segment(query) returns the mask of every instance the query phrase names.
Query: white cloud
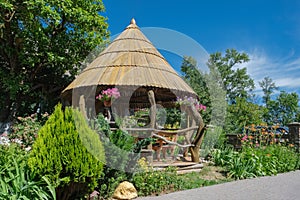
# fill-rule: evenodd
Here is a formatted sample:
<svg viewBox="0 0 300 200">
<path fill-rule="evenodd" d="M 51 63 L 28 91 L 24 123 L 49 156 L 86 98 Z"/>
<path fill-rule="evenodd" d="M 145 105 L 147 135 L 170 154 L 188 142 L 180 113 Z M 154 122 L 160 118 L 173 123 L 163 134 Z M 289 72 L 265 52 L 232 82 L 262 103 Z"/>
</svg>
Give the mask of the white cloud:
<svg viewBox="0 0 300 200">
<path fill-rule="evenodd" d="M 280 78 L 276 80 L 277 85 L 280 87 L 287 87 L 292 89 L 293 88 L 299 88 L 300 86 L 300 77 L 296 78 L 292 77 L 288 78 L 281 78 L 280 80 Z"/>
<path fill-rule="evenodd" d="M 300 70 L 300 58 L 296 59 L 295 60 L 290 62 L 290 63 L 287 64 L 288 69 L 286 70 L 291 71 Z"/>
<path fill-rule="evenodd" d="M 268 76 L 272 79 L 279 88 L 279 89 L 296 90 L 300 87 L 300 58 L 296 57 L 293 52 L 286 57 L 280 58 L 273 58 L 262 51 L 257 49 L 256 49 L 249 53 L 248 53 L 250 60 L 248 63 L 244 63 L 237 67 L 246 67 L 249 74 L 254 80 L 257 91 L 259 91 L 260 87 L 258 83 L 260 81 L 265 77 Z"/>
</svg>

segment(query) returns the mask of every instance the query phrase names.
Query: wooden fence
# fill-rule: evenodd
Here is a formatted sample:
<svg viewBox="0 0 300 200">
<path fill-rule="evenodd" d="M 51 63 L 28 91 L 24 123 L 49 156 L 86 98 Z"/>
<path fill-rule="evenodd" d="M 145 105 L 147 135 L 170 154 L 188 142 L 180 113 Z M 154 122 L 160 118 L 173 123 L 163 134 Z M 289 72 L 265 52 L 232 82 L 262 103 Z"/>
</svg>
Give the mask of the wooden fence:
<svg viewBox="0 0 300 200">
<path fill-rule="evenodd" d="M 300 146 L 300 123 L 298 122 L 294 122 L 288 125 L 289 131 L 288 133 L 277 133 L 277 134 L 273 132 L 257 133 L 251 133 L 244 135 L 246 134 L 226 134 L 227 142 L 227 143 L 232 145 L 236 150 L 241 149 L 241 147 L 243 143 L 247 143 L 254 146 L 265 145 L 277 143 L 280 143 L 289 145 L 293 145 L 299 152 Z"/>
</svg>

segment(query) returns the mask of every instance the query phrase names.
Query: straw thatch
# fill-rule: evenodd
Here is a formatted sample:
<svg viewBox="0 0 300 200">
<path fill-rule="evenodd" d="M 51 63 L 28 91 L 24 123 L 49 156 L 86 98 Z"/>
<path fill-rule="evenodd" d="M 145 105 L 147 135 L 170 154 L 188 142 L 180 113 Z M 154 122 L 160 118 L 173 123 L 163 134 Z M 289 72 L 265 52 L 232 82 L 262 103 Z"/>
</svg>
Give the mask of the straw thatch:
<svg viewBox="0 0 300 200">
<path fill-rule="evenodd" d="M 165 59 L 145 36 L 136 24 L 134 19 L 132 19 L 130 24 L 94 61 L 85 69 L 78 76 L 62 93 L 62 98 L 68 98 L 74 88 L 94 86 L 102 87 L 111 86 L 115 86 L 128 87 L 132 86 L 142 88 L 142 91 L 146 91 L 150 88 L 156 92 L 156 98 L 163 101 L 175 97 L 170 93 L 179 93 L 183 95 L 196 96 L 194 91 L 187 85 Z"/>
</svg>

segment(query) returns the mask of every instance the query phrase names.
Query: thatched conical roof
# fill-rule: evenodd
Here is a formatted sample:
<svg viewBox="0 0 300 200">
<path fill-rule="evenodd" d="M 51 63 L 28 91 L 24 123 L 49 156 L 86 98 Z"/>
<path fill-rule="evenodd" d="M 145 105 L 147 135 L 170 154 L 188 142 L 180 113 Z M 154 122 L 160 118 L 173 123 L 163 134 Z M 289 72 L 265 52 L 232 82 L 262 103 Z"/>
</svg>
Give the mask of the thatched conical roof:
<svg viewBox="0 0 300 200">
<path fill-rule="evenodd" d="M 130 25 L 114 40 L 111 43 L 88 67 L 81 72 L 78 76 L 62 93 L 62 95 L 75 88 L 98 85 L 99 86 L 131 86 L 146 87 L 159 88 L 177 91 L 189 95 L 196 96 L 195 93 L 188 84 L 183 81 L 182 79 L 166 60 L 140 30 L 136 24 L 134 19 L 132 19 Z"/>
</svg>

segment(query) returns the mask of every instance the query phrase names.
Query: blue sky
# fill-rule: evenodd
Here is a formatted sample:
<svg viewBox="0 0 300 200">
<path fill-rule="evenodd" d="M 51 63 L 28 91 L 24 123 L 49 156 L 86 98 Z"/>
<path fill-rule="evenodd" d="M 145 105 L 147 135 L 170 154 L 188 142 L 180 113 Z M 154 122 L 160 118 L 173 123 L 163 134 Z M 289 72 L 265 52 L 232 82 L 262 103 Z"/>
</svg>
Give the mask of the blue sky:
<svg viewBox="0 0 300 200">
<path fill-rule="evenodd" d="M 102 15 L 107 16 L 111 35 L 119 34 L 129 23 L 132 17 L 135 17 L 138 27 L 159 27 L 174 30 L 186 35 L 193 39 L 203 47 L 208 53 L 223 52 L 229 48 L 234 48 L 249 55 L 251 61 L 241 66 L 247 68 L 249 73 L 256 83 L 259 94 L 259 87 L 257 82 L 262 80 L 266 76 L 270 76 L 281 89 L 300 93 L 300 0 L 250 0 L 252 1 L 236 0 L 227 1 L 221 0 L 210 1 L 194 0 L 180 1 L 174 0 L 103 0 L 106 10 Z M 173 59 L 171 55 L 169 59 Z"/>
</svg>

